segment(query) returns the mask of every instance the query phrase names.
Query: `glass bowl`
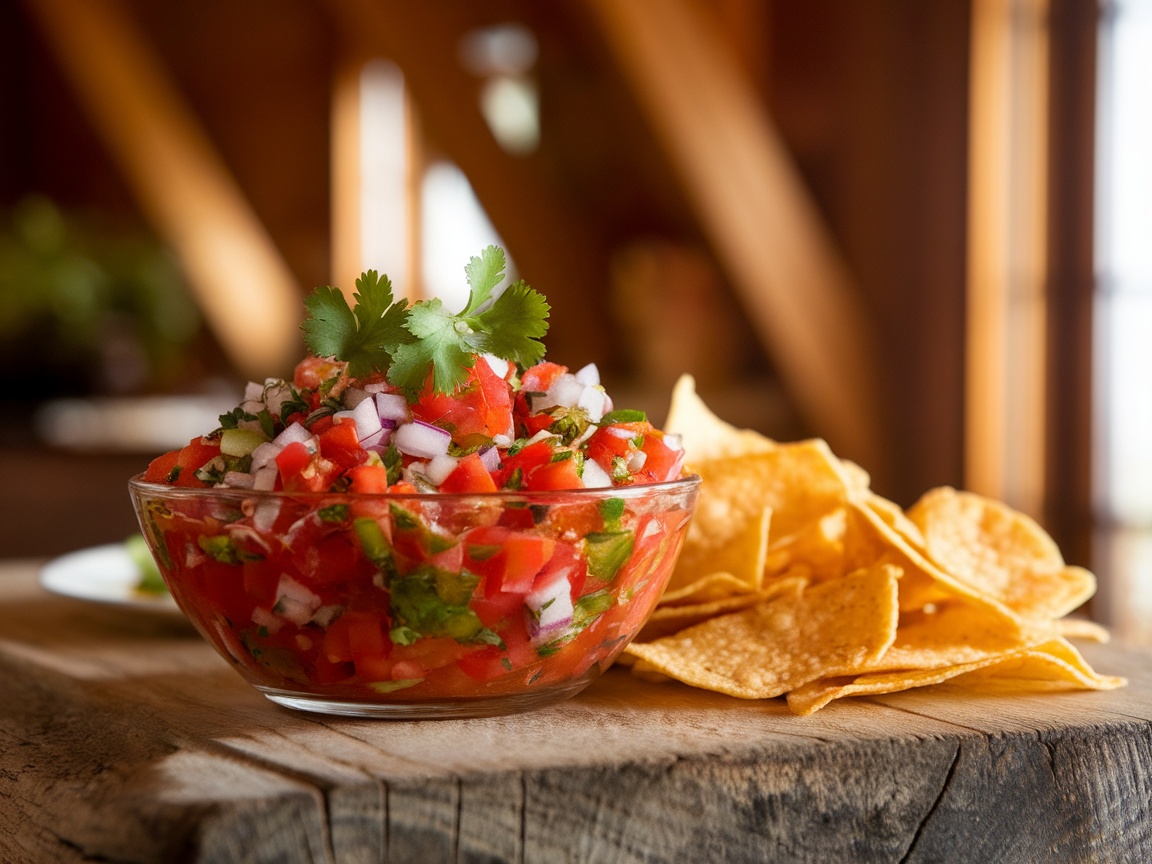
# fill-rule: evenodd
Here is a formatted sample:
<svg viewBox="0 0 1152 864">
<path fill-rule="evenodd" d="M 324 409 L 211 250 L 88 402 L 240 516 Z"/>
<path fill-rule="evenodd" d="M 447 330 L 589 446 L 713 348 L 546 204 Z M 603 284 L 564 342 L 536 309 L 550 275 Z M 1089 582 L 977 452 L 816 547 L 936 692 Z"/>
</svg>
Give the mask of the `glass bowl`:
<svg viewBox="0 0 1152 864">
<path fill-rule="evenodd" d="M 659 484 L 549 492 L 462 494 L 377 494 L 264 492 L 223 488 L 181 488 L 145 482 L 139 475 L 128 483 L 143 535 L 177 604 L 200 632 L 246 680 L 273 702 L 292 708 L 325 713 L 401 719 L 482 716 L 511 713 L 553 704 L 576 694 L 607 668 L 646 622 L 667 583 L 693 513 L 700 479 L 692 477 Z"/>
</svg>

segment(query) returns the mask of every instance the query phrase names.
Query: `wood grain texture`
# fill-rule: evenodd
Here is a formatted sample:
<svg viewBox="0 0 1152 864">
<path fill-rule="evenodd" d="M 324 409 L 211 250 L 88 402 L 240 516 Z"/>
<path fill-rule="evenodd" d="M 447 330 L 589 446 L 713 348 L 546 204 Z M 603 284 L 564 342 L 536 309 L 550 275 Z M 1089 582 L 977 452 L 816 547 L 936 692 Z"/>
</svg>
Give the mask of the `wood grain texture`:
<svg viewBox="0 0 1152 864">
<path fill-rule="evenodd" d="M 1131 686 L 1118 691 L 1031 696 L 966 696 L 944 687 L 834 704 L 809 718 L 791 716 L 781 700 L 747 702 L 674 685 L 648 684 L 615 669 L 568 704 L 515 717 L 429 722 L 386 722 L 311 716 L 277 708 L 253 691 L 180 620 L 100 608 L 48 595 L 39 588 L 32 562 L 0 566 L 0 861 L 485 862 L 878 861 L 1152 861 L 1152 675 L 1147 652 L 1108 646 L 1084 648 L 1099 671 L 1130 676 Z"/>
</svg>

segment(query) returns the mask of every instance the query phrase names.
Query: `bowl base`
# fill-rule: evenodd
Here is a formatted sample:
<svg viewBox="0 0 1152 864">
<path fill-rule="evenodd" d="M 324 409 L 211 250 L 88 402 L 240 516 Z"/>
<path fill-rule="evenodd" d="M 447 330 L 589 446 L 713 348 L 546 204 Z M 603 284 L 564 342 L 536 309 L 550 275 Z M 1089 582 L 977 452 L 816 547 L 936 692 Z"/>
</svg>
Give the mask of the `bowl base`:
<svg viewBox="0 0 1152 864">
<path fill-rule="evenodd" d="M 569 699 L 591 684 L 592 676 L 581 676 L 574 679 L 522 693 L 484 697 L 413 701 L 374 702 L 334 698 L 256 685 L 256 689 L 272 702 L 287 708 L 306 712 L 367 718 L 400 720 L 481 718 L 519 713 L 546 707 Z"/>
</svg>

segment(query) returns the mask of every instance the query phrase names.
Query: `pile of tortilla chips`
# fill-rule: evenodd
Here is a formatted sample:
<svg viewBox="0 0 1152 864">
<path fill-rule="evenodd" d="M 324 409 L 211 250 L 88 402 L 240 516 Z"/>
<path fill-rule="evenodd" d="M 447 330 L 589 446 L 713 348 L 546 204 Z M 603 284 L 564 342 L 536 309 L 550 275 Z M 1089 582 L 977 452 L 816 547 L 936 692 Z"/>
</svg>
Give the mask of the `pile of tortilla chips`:
<svg viewBox="0 0 1152 864">
<path fill-rule="evenodd" d="M 1095 673 L 1065 637 L 1105 640 L 1108 633 L 1088 620 L 1065 618 L 1096 591 L 1092 573 L 1066 564 L 1051 538 L 1030 518 L 987 498 L 946 488 L 931 490 L 907 512 L 870 490 L 866 472 L 836 457 L 822 440 L 780 443 L 720 421 L 700 400 L 688 375 L 676 387 L 666 429 L 682 437 L 690 468 L 703 478 L 699 503 L 678 563 L 658 608 L 625 655 L 637 675 L 671 679 L 749 700 L 785 695 L 793 713 L 810 714 L 842 696 L 888 693 L 946 681 L 991 690 L 1111 689 L 1126 681 Z"/>
</svg>

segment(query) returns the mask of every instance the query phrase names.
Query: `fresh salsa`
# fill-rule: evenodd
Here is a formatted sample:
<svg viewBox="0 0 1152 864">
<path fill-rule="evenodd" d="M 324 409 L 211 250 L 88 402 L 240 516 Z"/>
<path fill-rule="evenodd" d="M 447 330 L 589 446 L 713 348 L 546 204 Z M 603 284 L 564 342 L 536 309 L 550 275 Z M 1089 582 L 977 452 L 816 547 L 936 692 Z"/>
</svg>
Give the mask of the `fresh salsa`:
<svg viewBox="0 0 1152 864">
<path fill-rule="evenodd" d="M 220 427 L 153 461 L 133 488 L 141 526 L 175 599 L 201 630 L 254 684 L 275 690 L 362 701 L 468 699 L 556 685 L 608 664 L 647 617 L 663 589 L 688 518 L 694 489 L 651 487 L 681 478 L 684 450 L 637 411 L 615 409 L 593 364 L 576 370 L 544 360 L 540 342 L 548 304 L 522 281 L 499 293 L 504 254 L 492 246 L 465 268 L 473 294 L 465 311 L 451 316 L 435 301 L 393 301 L 387 280 L 365 273 L 352 309 L 334 289 L 316 289 L 303 328 L 310 351 L 290 378 L 249 384 L 239 407 L 220 418 Z"/>
</svg>

